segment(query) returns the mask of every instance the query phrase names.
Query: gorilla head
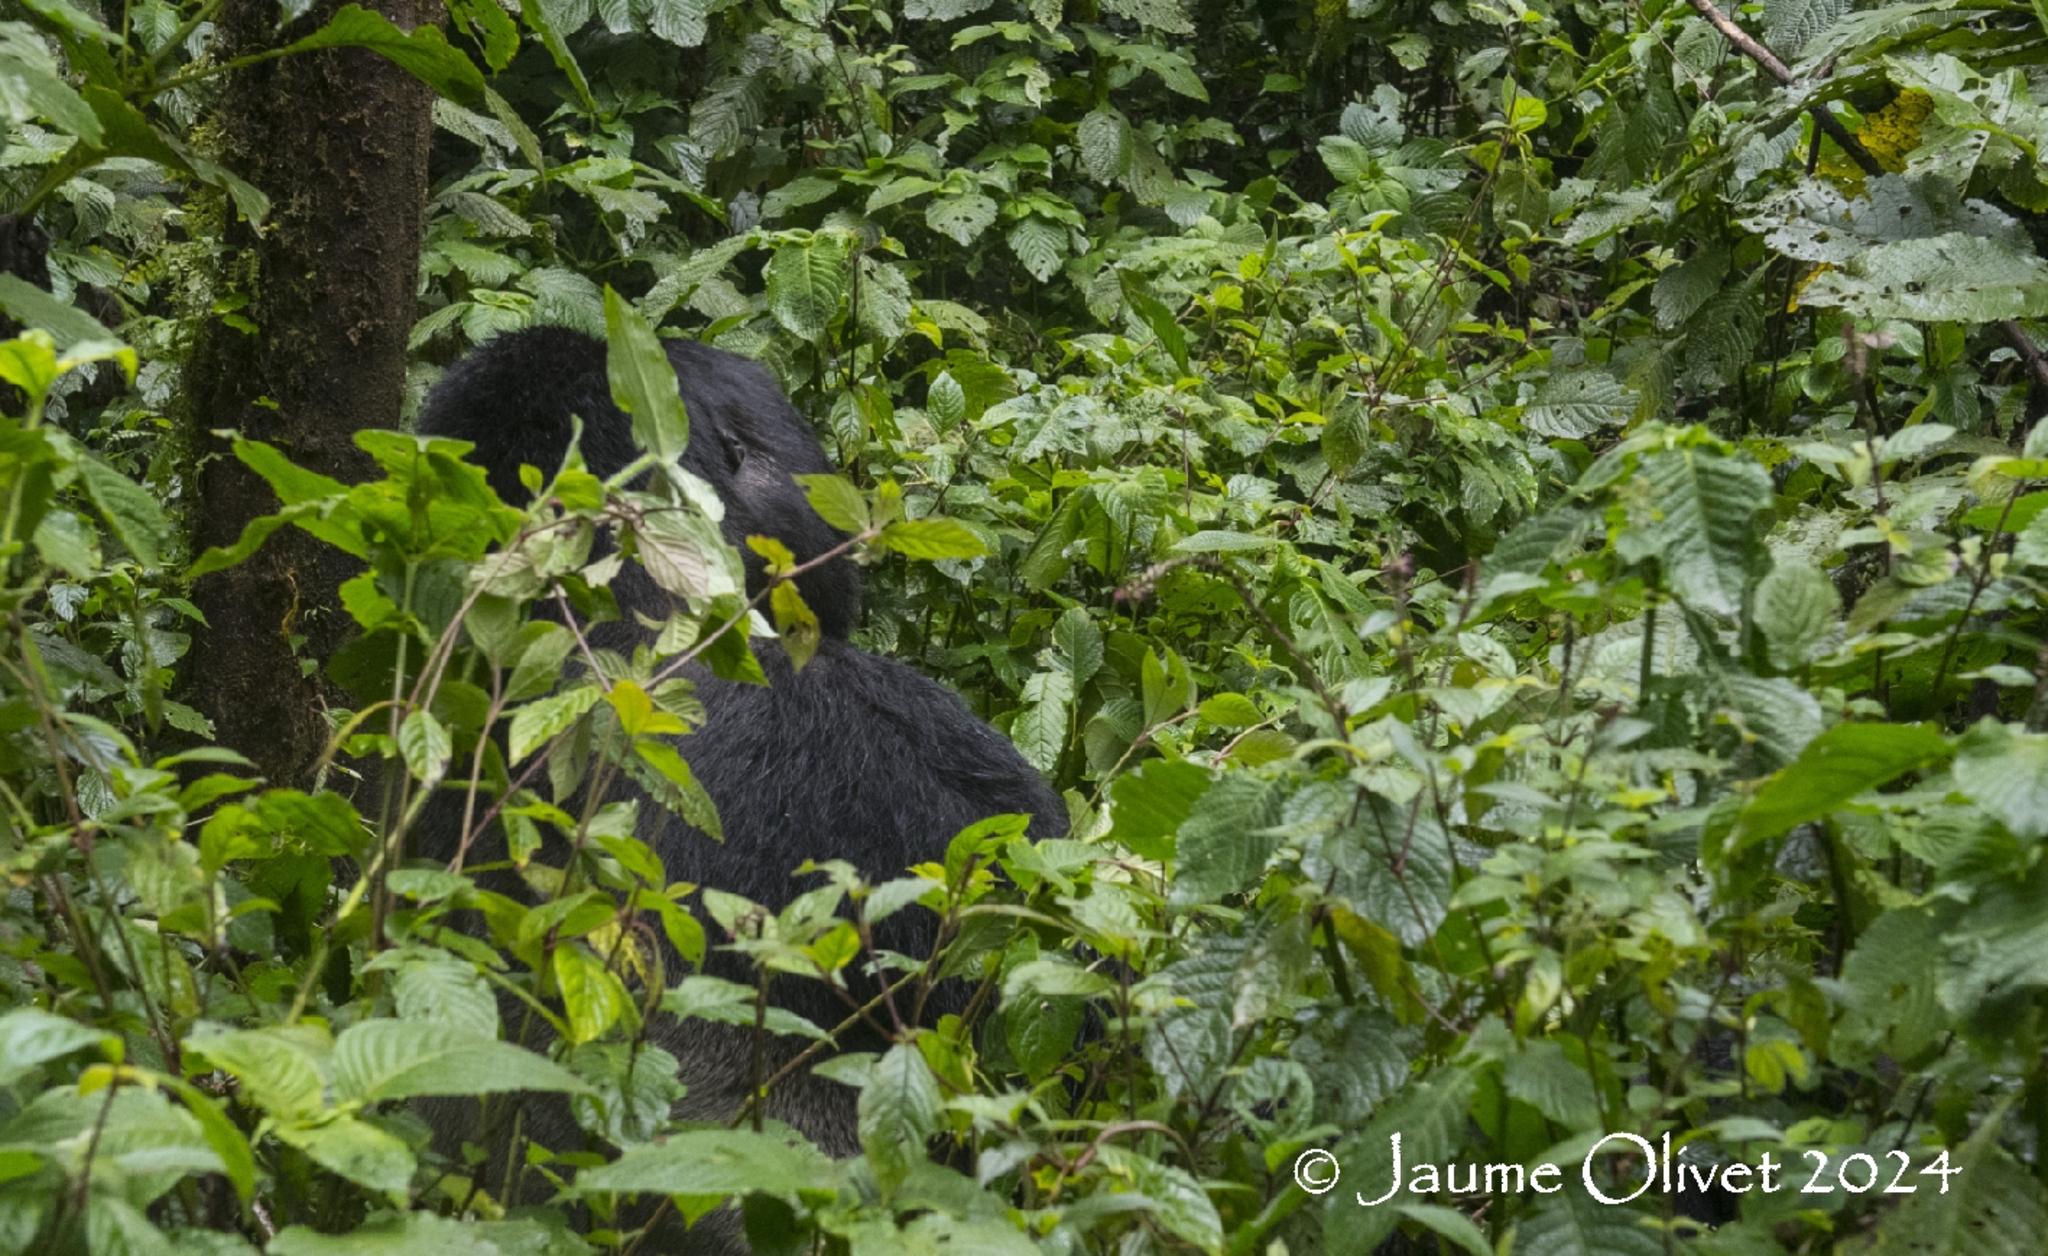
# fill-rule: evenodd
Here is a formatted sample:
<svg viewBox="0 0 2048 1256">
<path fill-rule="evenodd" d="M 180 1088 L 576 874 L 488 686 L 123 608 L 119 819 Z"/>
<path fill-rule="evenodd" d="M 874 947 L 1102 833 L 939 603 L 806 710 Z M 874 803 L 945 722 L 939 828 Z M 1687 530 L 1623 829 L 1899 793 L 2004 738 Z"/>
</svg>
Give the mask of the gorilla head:
<svg viewBox="0 0 2048 1256">
<path fill-rule="evenodd" d="M 529 497 L 517 474 L 523 461 L 551 474 L 569 443 L 572 416 L 583 420 L 582 453 L 589 470 L 603 478 L 616 473 L 638 456 L 629 421 L 609 396 L 605 343 L 569 328 L 543 326 L 499 335 L 449 370 L 428 397 L 417 424 L 422 433 L 470 441 L 494 491 L 508 503 L 523 504 Z M 716 489 L 725 505 L 723 533 L 745 555 L 750 593 L 758 593 L 765 579 L 762 561 L 743 544 L 748 535 L 767 535 L 782 541 L 800 562 L 815 558 L 845 539 L 814 512 L 793 476 L 832 472 L 816 437 L 763 367 L 749 360 L 690 340 L 664 342 L 689 416 L 690 436 L 682 464 Z M 824 637 L 846 639 L 860 618 L 861 582 L 858 566 L 843 557 L 798 577 L 798 588 L 817 617 Z M 628 566 L 614 588 L 622 609 L 662 617 L 668 600 L 638 567 Z"/>
</svg>

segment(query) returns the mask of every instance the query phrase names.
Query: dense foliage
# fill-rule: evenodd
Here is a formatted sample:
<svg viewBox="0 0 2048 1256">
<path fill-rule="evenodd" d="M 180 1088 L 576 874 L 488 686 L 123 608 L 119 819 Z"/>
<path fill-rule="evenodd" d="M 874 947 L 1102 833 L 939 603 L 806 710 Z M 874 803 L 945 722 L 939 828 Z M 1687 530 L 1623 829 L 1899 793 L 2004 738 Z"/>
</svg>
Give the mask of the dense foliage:
<svg viewBox="0 0 2048 1256">
<path fill-rule="evenodd" d="M 363 636 L 323 667 L 354 694 L 320 781 L 252 781 L 188 702 L 189 581 L 239 554 L 191 555 L 178 538 L 191 467 L 179 367 L 194 328 L 247 305 L 213 279 L 227 217 L 262 215 L 261 197 L 206 156 L 213 0 L 28 0 L 0 25 L 0 195 L 50 234 L 50 290 L 0 276 L 7 423 L 0 431 L 0 809 L 0 1251 L 230 1253 L 630 1250 L 650 1195 L 689 1215 L 739 1195 L 760 1240 L 899 1248 L 1518 1252 L 2037 1251 L 2048 1228 L 2048 585 L 2048 370 L 2026 322 L 2048 316 L 2048 57 L 2042 8 L 2001 0 L 1492 4 L 1063 0 L 452 0 L 447 39 L 350 10 L 299 45 L 377 47 L 441 92 L 416 344 L 419 386 L 475 341 L 540 319 L 610 333 L 617 395 L 657 454 L 687 439 L 650 329 L 695 336 L 766 360 L 826 433 L 846 476 L 809 487 L 871 566 L 865 642 L 953 683 L 1067 794 L 1072 835 L 1035 844 L 998 819 L 881 886 L 832 865 L 781 915 L 666 877 L 624 808 L 579 787 L 628 773 L 655 807 L 713 821 L 669 735 L 700 718 L 677 660 L 747 672 L 742 584 L 698 486 L 677 475 L 637 488 L 550 466 L 540 506 L 507 509 L 448 444 L 366 433 L 382 478 L 349 487 L 245 441 L 282 507 L 238 546 L 296 525 L 364 560 L 341 605 Z M 864 1156 L 835 1163 L 737 1111 L 729 1131 L 672 1129 L 673 1063 L 644 1039 L 658 1017 L 698 1017 L 818 1038 L 825 1070 L 859 1092 Z M 737 985 L 662 968 L 662 937 L 690 962 L 733 937 L 775 983 L 823 980 L 878 958 L 906 996 L 944 975 L 979 983 L 967 1013 L 856 1056 Z M 562 1189 L 552 1209 L 506 1211 L 479 1148 L 437 1153 L 408 1099 L 526 1089 L 569 1092 L 587 1141 L 527 1148 L 523 1173 Z M 1676 1186 L 1605 1207 L 1578 1174 L 1590 1146 L 1616 1130 L 1684 1146 L 1694 1169 L 1774 1155 L 1784 1174 L 1709 1230 Z M 473 825 L 502 824 L 538 907 L 405 857 L 407 831 L 434 786 L 463 790 Z M 635 657 L 597 656 L 541 607 L 608 615 L 606 529 L 686 607 Z M 1407 1164 L 1561 1164 L 1563 1191 L 1453 1181 L 1376 1206 L 1397 1132 Z M 874 957 L 839 905 L 941 917 L 938 955 Z M 1293 1170 L 1305 1149 L 1333 1151 L 1343 1185 L 1306 1194 Z M 1644 1168 L 1610 1140 L 1603 1190 L 1628 1195 Z M 755 609 L 801 640 L 804 612 L 784 585 Z M 501 995 L 553 1045 L 518 1047 Z"/>
</svg>

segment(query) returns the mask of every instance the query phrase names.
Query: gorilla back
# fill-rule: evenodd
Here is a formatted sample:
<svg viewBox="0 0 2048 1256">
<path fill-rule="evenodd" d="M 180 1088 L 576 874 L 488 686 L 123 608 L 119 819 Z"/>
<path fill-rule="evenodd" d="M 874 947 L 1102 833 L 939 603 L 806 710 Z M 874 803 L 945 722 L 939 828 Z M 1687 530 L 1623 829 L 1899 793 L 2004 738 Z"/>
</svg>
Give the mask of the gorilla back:
<svg viewBox="0 0 2048 1256">
<path fill-rule="evenodd" d="M 799 578 L 799 588 L 818 617 L 824 638 L 810 664 L 798 672 L 775 643 L 756 643 L 770 682 L 766 687 L 722 681 L 700 666 L 689 669 L 708 719 L 678 746 L 720 813 L 725 839 L 719 843 L 656 808 L 642 807 L 642 823 L 668 874 L 778 908 L 807 886 L 790 875 L 806 858 L 846 860 L 871 881 L 898 876 L 910 864 L 939 858 L 953 833 L 992 814 L 1026 813 L 1034 837 L 1056 836 L 1066 828 L 1062 803 L 1004 737 L 977 719 L 953 693 L 905 665 L 864 653 L 847 641 L 860 607 L 859 571 L 842 558 Z M 500 336 L 448 372 L 427 401 L 421 432 L 470 440 L 495 489 L 509 502 L 525 500 L 516 472 L 521 462 L 552 469 L 565 453 L 573 414 L 583 419 L 583 459 L 600 476 L 615 472 L 636 457 L 628 419 L 609 400 L 603 343 L 566 329 L 542 328 Z M 666 344 L 692 424 L 684 465 L 713 485 L 726 504 L 725 535 L 736 545 L 749 533 L 776 536 L 801 560 L 819 556 L 843 539 L 817 516 L 791 476 L 831 469 L 813 433 L 758 364 L 693 342 Z M 754 1075 L 754 1045 L 745 1031 L 691 1020 L 658 1038 L 682 1063 L 682 1117 L 721 1122 L 740 1110 Z M 771 1092 L 766 1109 L 836 1156 L 856 1150 L 853 1092 L 800 1073 Z M 773 988 L 774 1002 L 828 1028 L 846 1016 L 846 1005 L 818 981 L 784 979 Z M 928 912 L 898 912 L 880 929 L 877 946 L 918 955 L 935 940 Z M 665 618 L 668 598 L 636 568 L 627 567 L 613 587 L 624 611 Z M 459 837 L 452 811 L 430 816 L 415 854 L 445 859 Z M 752 980 L 743 958 L 715 951 L 706 969 L 735 980 Z M 479 860 L 501 856 L 502 834 L 484 834 L 475 851 Z M 558 1111 L 545 1135 L 573 1137 Z M 759 593 L 764 574 L 749 567 L 750 592 Z M 769 1068 L 792 1049 L 771 1051 Z M 639 629 L 615 624 L 627 641 Z"/>
</svg>

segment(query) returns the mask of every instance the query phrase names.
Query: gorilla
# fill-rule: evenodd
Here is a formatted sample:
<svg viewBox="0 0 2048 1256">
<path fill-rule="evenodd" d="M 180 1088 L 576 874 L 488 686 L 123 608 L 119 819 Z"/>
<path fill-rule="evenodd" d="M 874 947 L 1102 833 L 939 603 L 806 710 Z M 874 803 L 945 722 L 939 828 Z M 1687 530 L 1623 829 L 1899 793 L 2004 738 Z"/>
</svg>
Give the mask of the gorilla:
<svg viewBox="0 0 2048 1256">
<path fill-rule="evenodd" d="M 725 835 L 721 844 L 660 809 L 642 806 L 642 831 L 672 877 L 739 894 L 775 909 L 809 887 L 790 872 L 806 858 L 846 860 L 873 884 L 940 856 L 958 830 L 995 814 L 1025 813 L 1032 837 L 1058 837 L 1067 827 L 1063 803 L 1004 737 L 975 717 L 955 694 L 903 664 L 865 653 L 848 640 L 861 615 L 860 569 L 842 557 L 797 577 L 799 590 L 819 620 L 822 641 L 800 672 L 775 642 L 756 642 L 768 686 L 722 681 L 696 663 L 688 671 L 708 718 L 677 746 L 718 809 Z M 430 393 L 418 422 L 420 433 L 468 440 L 496 493 L 515 505 L 529 498 L 517 475 L 522 462 L 550 470 L 559 464 L 579 416 L 584 463 L 599 477 L 613 475 L 637 456 L 628 419 L 610 398 L 604 342 L 567 328 L 537 327 L 498 336 L 449 370 Z M 760 364 L 691 340 L 665 342 L 691 422 L 684 466 L 714 486 L 725 504 L 724 535 L 737 546 L 749 535 L 776 536 L 800 562 L 815 558 L 845 539 L 814 512 L 793 476 L 832 471 L 815 435 Z M 693 1020 L 654 1031 L 654 1040 L 678 1057 L 687 1094 L 675 1112 L 680 1118 L 723 1122 L 738 1111 L 756 1074 L 752 1031 Z M 764 1108 L 836 1157 L 858 1150 L 853 1091 L 800 1072 L 777 1084 Z M 627 565 L 612 584 L 624 621 L 599 625 L 593 643 L 618 649 L 646 636 L 632 617 L 666 618 L 670 599 L 637 566 Z M 772 1001 L 829 1029 L 847 1016 L 847 1003 L 818 981 L 785 978 L 770 989 Z M 918 956 L 933 944 L 935 924 L 928 912 L 909 908 L 883 922 L 876 945 Z M 423 821 L 414 854 L 446 860 L 459 836 L 458 809 L 436 809 Z M 730 1208 L 676 1240 L 688 1248 L 740 1249 Z M 752 983 L 744 958 L 717 950 L 717 928 L 707 920 L 709 973 Z M 566 1111 L 543 1121 L 543 1105 L 528 1105 L 527 1131 L 574 1143 Z M 502 834 L 484 834 L 475 849 L 477 859 L 503 858 Z M 798 1048 L 783 1038 L 768 1056 L 770 1073 Z M 760 561 L 748 553 L 749 594 L 765 585 Z M 879 1049 L 872 1033 L 858 1032 L 840 1048 Z M 958 1006 L 956 993 L 931 1000 L 926 1015 Z"/>
</svg>

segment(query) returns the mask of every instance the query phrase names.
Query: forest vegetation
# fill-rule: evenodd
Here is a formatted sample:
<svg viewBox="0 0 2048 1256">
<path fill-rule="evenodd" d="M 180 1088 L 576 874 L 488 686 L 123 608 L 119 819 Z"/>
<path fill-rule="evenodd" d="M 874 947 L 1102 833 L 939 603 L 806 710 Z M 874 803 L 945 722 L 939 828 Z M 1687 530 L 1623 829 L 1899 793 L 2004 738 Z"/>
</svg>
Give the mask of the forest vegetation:
<svg viewBox="0 0 2048 1256">
<path fill-rule="evenodd" d="M 2023 0 L 189 0 L 9 0 L 0 16 L 0 1254 L 550 1256 L 668 1251 L 677 1224 L 735 1204 L 760 1252 L 1663 1253 L 2041 1253 L 2048 1209 L 2048 3 Z M 668 814 L 715 834 L 717 810 L 674 740 L 706 717 L 685 665 L 748 681 L 771 625 L 797 663 L 820 644 L 786 547 L 750 542 L 772 585 L 752 595 L 701 482 L 662 473 L 692 434 L 660 336 L 697 340 L 760 362 L 816 428 L 836 472 L 803 483 L 867 581 L 857 645 L 945 683 L 1061 796 L 1064 837 L 997 815 L 879 877 L 793 834 L 808 891 L 785 906 L 678 879 L 645 835 Z M 621 474 L 537 464 L 509 506 L 455 441 L 416 434 L 422 398 L 475 345 L 541 323 L 606 339 L 610 391 L 648 455 Z M 707 1125 L 674 1116 L 691 1021 L 788 1043 L 857 1109 L 859 1153 L 834 1159 L 748 1102 Z M 568 1108 L 570 1133 L 515 1123 L 509 1143 L 435 1137 L 431 1105 L 523 1105 L 538 1095 Z M 594 648 L 626 563 L 674 598 L 637 646 Z M 435 796 L 458 798 L 504 859 L 420 858 L 419 828 Z M 872 929 L 900 912 L 938 939 L 928 954 L 889 953 Z M 809 982 L 843 1003 L 827 1024 L 776 1001 Z M 1716 1173 L 1773 1162 L 1769 1188 Z M 704 971 L 735 946 L 749 981 Z"/>
</svg>

